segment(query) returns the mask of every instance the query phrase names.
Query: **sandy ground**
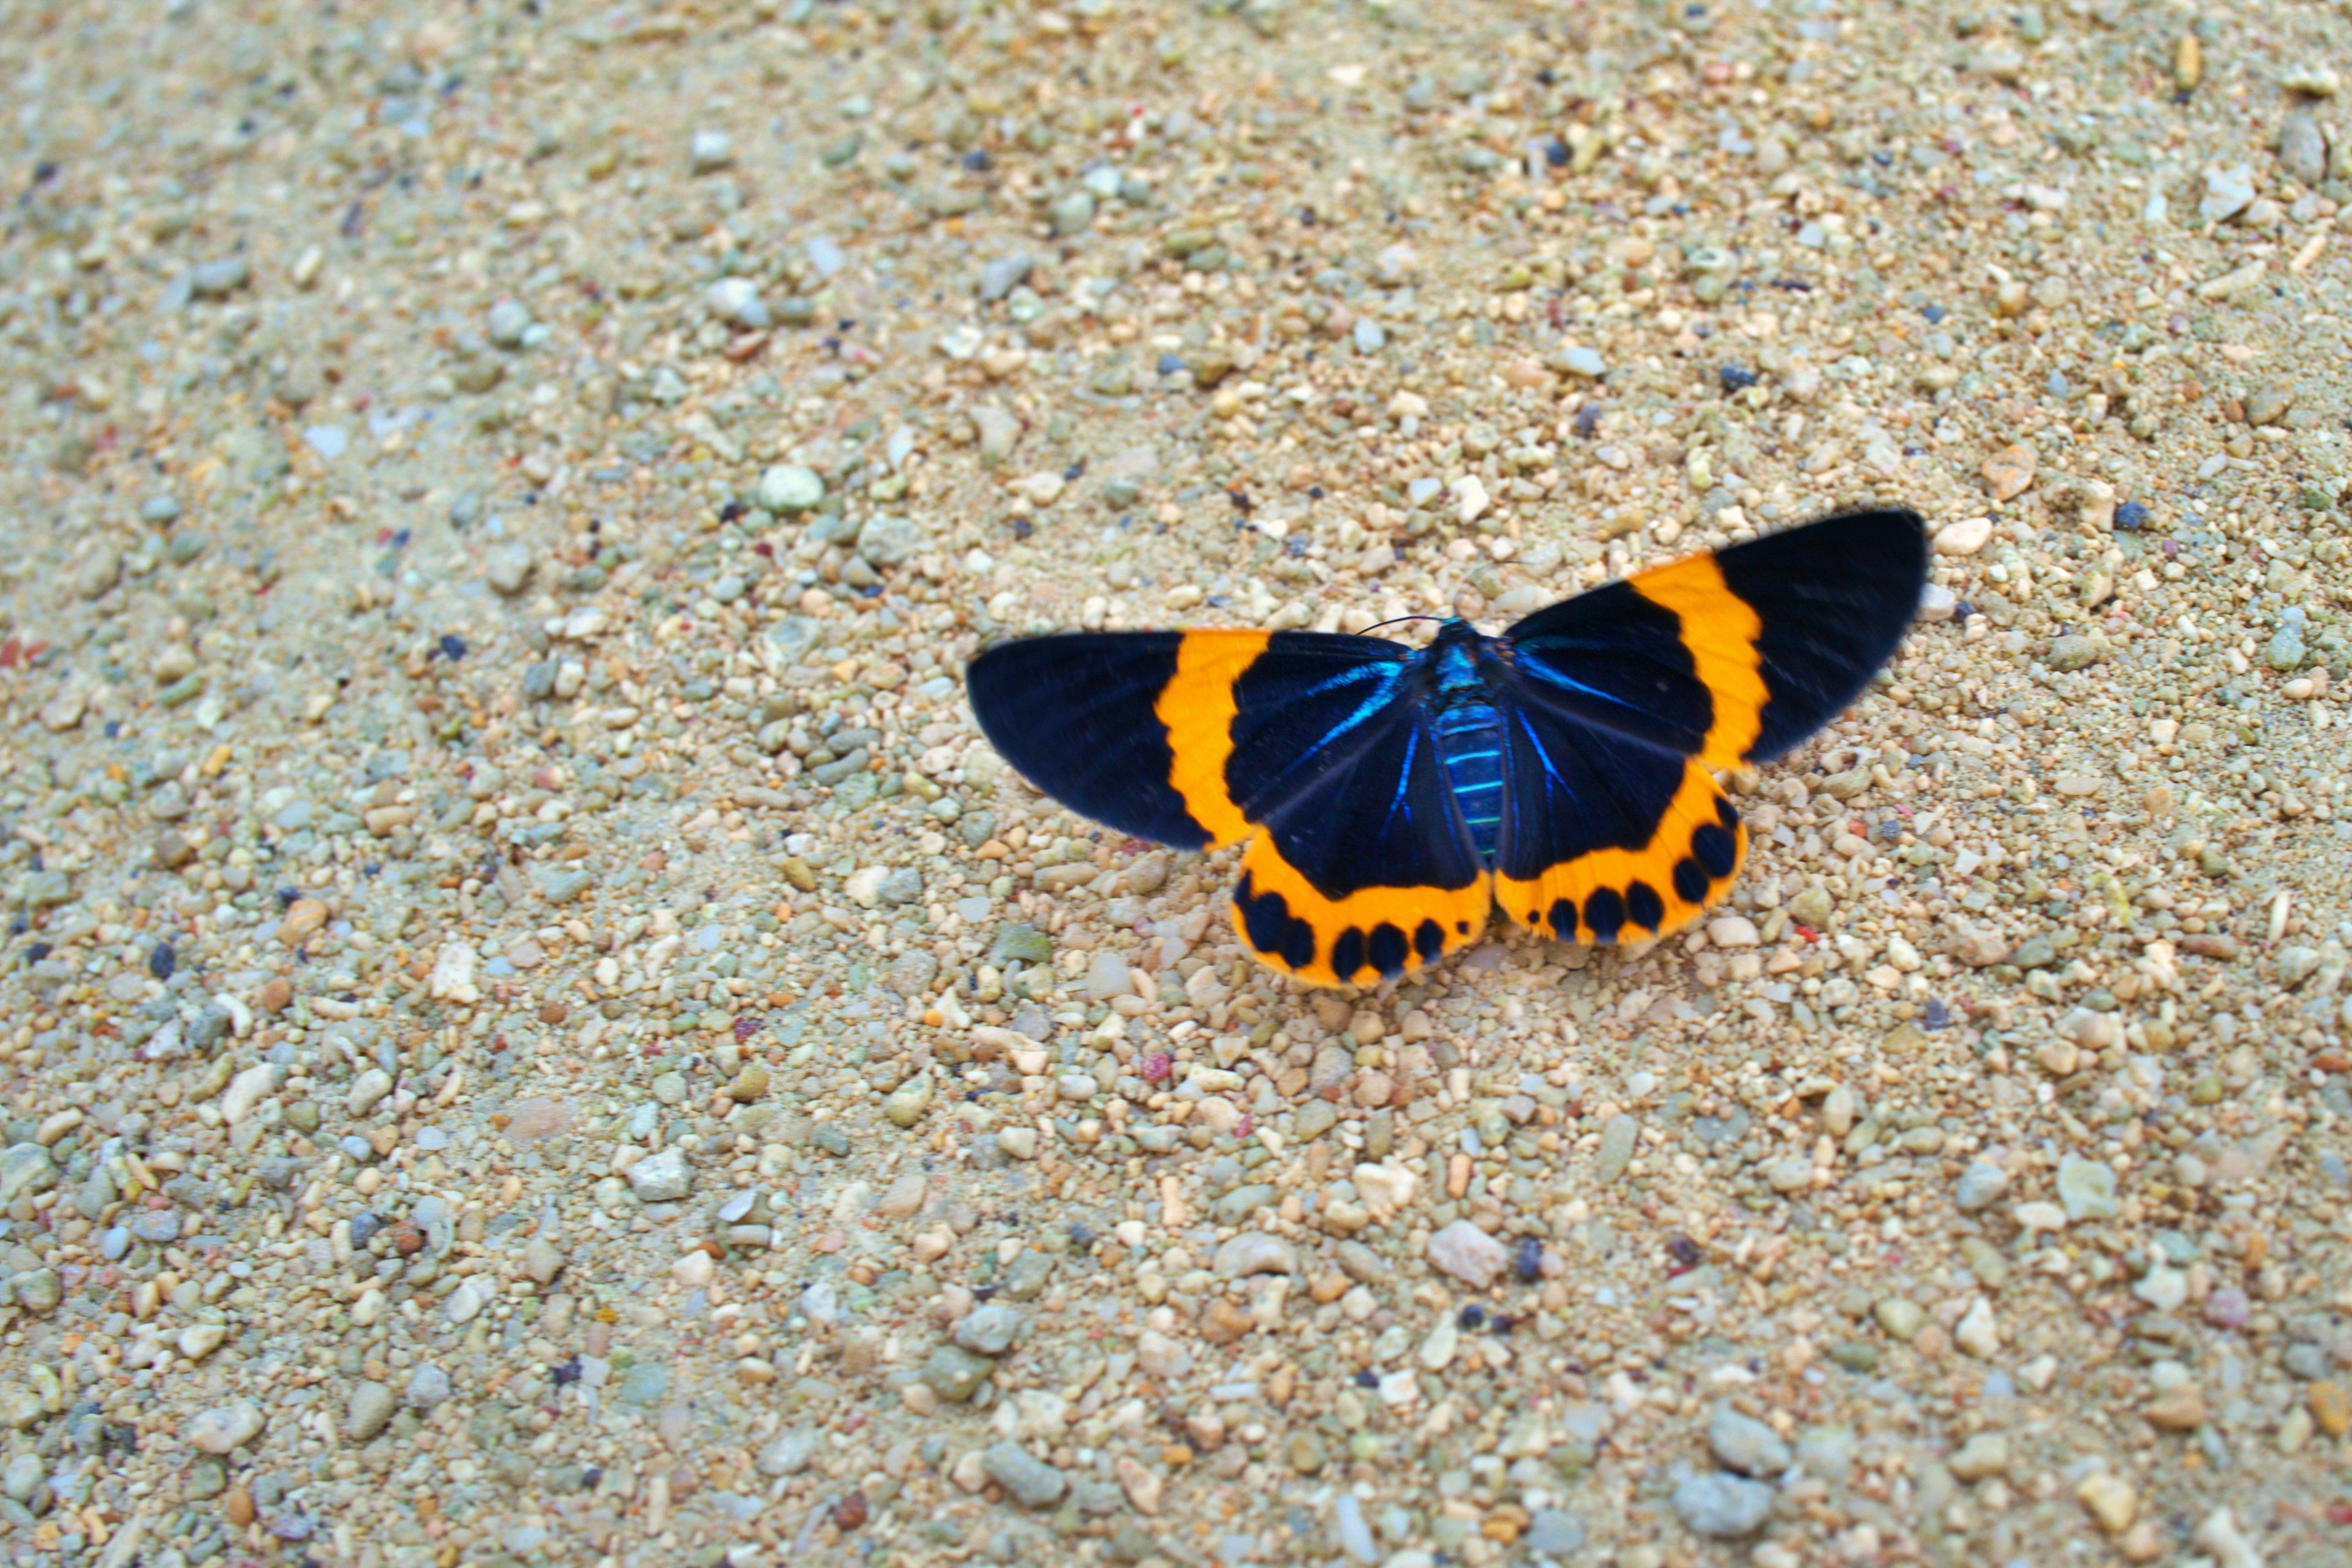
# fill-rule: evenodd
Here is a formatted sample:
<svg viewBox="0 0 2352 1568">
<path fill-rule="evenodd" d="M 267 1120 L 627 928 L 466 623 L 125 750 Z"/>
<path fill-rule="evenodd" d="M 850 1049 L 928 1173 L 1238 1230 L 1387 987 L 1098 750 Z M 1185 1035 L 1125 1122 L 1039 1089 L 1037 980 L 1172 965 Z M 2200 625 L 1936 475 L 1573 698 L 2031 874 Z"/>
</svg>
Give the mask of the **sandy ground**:
<svg viewBox="0 0 2352 1568">
<path fill-rule="evenodd" d="M 8 112 L 0 241 L 0 877 L 8 922 L 0 986 L 0 1530 L 16 1564 L 1177 1563 L 2329 1564 L 2352 1560 L 2347 545 L 2347 22 L 2342 6 L 1255 5 L 263 5 L 184 0 L 0 10 Z M 1916 506 L 1937 531 L 1935 587 L 1889 675 L 1798 756 L 1734 783 L 1758 847 L 1720 919 L 1641 953 L 1504 939 L 1382 994 L 1307 994 L 1252 965 L 1223 922 L 1229 865 L 1107 837 L 1029 792 L 977 739 L 958 677 L 987 637 L 1074 624 L 1359 627 L 1407 612 L 1509 618 L 1637 565 L 1867 500 Z"/>
</svg>

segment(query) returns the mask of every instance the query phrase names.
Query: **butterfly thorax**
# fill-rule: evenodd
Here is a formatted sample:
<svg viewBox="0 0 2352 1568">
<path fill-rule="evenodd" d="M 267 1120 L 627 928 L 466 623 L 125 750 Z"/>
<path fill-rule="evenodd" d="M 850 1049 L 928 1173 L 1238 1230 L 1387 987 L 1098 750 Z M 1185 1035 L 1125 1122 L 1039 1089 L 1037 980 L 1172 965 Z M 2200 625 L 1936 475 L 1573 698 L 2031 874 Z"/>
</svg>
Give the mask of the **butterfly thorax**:
<svg viewBox="0 0 2352 1568">
<path fill-rule="evenodd" d="M 1435 664 L 1433 731 L 1457 807 L 1484 861 L 1493 864 L 1501 815 L 1503 768 L 1501 723 L 1475 653 L 1484 638 L 1464 620 L 1448 620 L 1426 656 Z"/>
</svg>

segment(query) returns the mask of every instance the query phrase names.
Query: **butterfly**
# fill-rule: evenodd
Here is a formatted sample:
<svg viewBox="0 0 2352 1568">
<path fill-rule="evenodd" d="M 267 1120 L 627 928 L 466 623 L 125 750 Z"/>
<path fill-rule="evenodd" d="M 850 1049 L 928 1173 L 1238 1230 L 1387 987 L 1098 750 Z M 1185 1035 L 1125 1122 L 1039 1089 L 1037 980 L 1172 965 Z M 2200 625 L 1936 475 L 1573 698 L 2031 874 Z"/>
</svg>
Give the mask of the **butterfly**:
<svg viewBox="0 0 2352 1568">
<path fill-rule="evenodd" d="M 1029 782 L 1073 811 L 1135 837 L 1197 850 L 1246 842 L 1233 900 L 1241 938 L 1264 963 L 1309 984 L 1368 985 L 1430 963 L 1478 940 L 1495 910 L 1550 938 L 1606 945 L 1662 936 L 1687 926 L 1727 891 L 1745 857 L 1746 829 L 1713 774 L 1784 754 L 1843 710 L 1897 647 L 1921 599 L 1929 547 L 1916 512 L 1886 510 L 1840 514 L 1644 571 L 1535 612 L 1496 637 L 1450 617 L 1424 648 L 1368 636 L 1250 630 L 1063 633 L 1007 641 L 982 651 L 967 668 L 967 694 L 987 740 Z"/>
</svg>

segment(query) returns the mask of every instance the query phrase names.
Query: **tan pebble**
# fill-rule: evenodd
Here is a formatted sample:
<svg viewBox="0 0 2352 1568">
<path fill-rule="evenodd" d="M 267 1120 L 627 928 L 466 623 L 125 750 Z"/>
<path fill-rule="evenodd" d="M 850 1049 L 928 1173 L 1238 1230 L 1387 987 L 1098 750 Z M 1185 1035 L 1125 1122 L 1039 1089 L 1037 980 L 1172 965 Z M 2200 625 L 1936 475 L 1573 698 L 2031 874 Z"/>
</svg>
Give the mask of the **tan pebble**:
<svg viewBox="0 0 2352 1568">
<path fill-rule="evenodd" d="M 2117 1551 L 2126 1561 L 2137 1563 L 2153 1562 L 2162 1555 L 2164 1549 L 2164 1538 L 2152 1521 L 2139 1521 L 2130 1527 L 2117 1541 Z"/>
<path fill-rule="evenodd" d="M 1938 531 L 1933 539 L 1936 554 L 1949 557 L 1970 557 L 1981 551 L 1990 539 L 1992 529 L 1991 518 L 1977 517 L 1952 522 Z"/>
<path fill-rule="evenodd" d="M 2313 1384 L 2306 1394 L 2307 1406 L 2313 1419 L 2323 1432 L 2331 1438 L 2341 1438 L 2352 1426 L 2352 1399 L 2339 1384 L 2333 1380 L 2322 1380 Z"/>
<path fill-rule="evenodd" d="M 329 912 L 325 904 L 318 900 L 306 898 L 298 900 L 289 906 L 278 929 L 278 939 L 281 944 L 291 946 L 298 945 L 318 931 L 325 922 Z"/>
<path fill-rule="evenodd" d="M 248 1489 L 243 1486 L 230 1488 L 224 1495 L 222 1501 L 223 1517 L 233 1526 L 241 1529 L 252 1523 L 257 1512 L 255 1501 Z"/>
<path fill-rule="evenodd" d="M 1164 1479 L 1158 1473 L 1132 1458 L 1121 1456 L 1114 1462 L 1117 1477 L 1129 1501 L 1138 1511 L 1147 1516 L 1156 1516 L 1160 1510 L 1164 1490 Z"/>
<path fill-rule="evenodd" d="M 2021 442 L 2001 448 L 1985 458 L 1980 470 L 1996 501 L 2006 501 L 2021 492 L 2032 483 L 2036 468 L 2036 456 L 2032 447 Z"/>
<path fill-rule="evenodd" d="M 1200 1331 L 1202 1338 L 1213 1345 L 1229 1345 L 1248 1334 L 1257 1326 L 1248 1313 L 1222 1296 L 1212 1301 L 1203 1314 Z"/>
<path fill-rule="evenodd" d="M 291 1003 L 293 993 L 291 982 L 284 976 L 277 976 L 267 982 L 255 995 L 255 1005 L 265 1014 L 277 1015 Z"/>
<path fill-rule="evenodd" d="M 2129 1482 L 2111 1474 L 2100 1473 L 2086 1478 L 2075 1488 L 2075 1495 L 2108 1535 L 2115 1536 L 2128 1529 L 2137 1512 L 2137 1490 Z"/>
<path fill-rule="evenodd" d="M 2153 1425 L 2167 1431 L 2191 1431 L 2203 1423 L 2207 1415 L 2206 1405 L 2200 1390 L 2193 1384 L 2183 1384 L 2158 1394 L 2143 1407 L 2143 1415 Z"/>
</svg>

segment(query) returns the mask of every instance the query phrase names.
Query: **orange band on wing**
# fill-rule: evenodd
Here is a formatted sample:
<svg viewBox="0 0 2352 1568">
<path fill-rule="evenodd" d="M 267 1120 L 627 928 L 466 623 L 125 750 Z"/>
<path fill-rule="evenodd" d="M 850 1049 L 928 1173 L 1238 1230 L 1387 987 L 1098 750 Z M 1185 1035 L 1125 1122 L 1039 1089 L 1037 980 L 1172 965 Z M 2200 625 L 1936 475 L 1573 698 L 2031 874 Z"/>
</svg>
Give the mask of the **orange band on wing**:
<svg viewBox="0 0 2352 1568">
<path fill-rule="evenodd" d="M 1713 720 L 1698 759 L 1712 768 L 1740 766 L 1761 730 L 1761 714 L 1769 696 L 1757 647 L 1763 623 L 1754 608 L 1729 590 L 1715 557 L 1702 553 L 1630 578 L 1628 586 L 1678 616 L 1680 639 L 1694 661 L 1695 673 L 1713 699 Z"/>
<path fill-rule="evenodd" d="M 1263 631 L 1223 630 L 1187 632 L 1179 648 L 1177 670 L 1158 697 L 1154 713 L 1166 729 L 1172 759 L 1169 784 L 1181 796 L 1191 816 L 1212 836 L 1212 847 L 1222 847 L 1237 842 L 1255 831 L 1230 794 L 1224 773 L 1233 750 L 1232 723 L 1237 713 L 1235 684 L 1265 648 L 1271 634 Z"/>
<path fill-rule="evenodd" d="M 1745 827 L 1715 787 L 1709 769 L 1693 758 L 1649 842 L 1639 849 L 1599 849 L 1550 867 L 1528 881 L 1496 875 L 1495 898 L 1511 919 L 1558 939 L 1608 943 L 1664 936 L 1690 925 L 1727 890 L 1745 858 Z M 1595 895 L 1606 898 L 1615 923 L 1592 920 Z"/>
<path fill-rule="evenodd" d="M 1244 852 L 1234 901 L 1235 923 L 1245 944 L 1261 961 L 1312 984 L 1367 984 L 1416 968 L 1469 944 L 1484 932 L 1492 913 L 1491 877 L 1482 871 L 1465 887 L 1384 886 L 1364 888 L 1340 900 L 1328 899 L 1283 858 L 1271 836 L 1262 836 Z"/>
</svg>

